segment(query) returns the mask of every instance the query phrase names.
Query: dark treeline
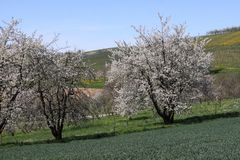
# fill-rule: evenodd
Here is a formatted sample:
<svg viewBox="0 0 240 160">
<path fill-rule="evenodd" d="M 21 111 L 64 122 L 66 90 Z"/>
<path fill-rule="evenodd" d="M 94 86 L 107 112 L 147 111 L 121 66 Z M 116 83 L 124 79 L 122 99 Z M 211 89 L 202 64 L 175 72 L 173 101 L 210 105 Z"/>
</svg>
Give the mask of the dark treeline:
<svg viewBox="0 0 240 160">
<path fill-rule="evenodd" d="M 207 32 L 208 35 L 215 35 L 227 33 L 231 32 L 240 31 L 240 26 L 236 27 L 233 27 L 221 29 L 217 29 Z"/>
</svg>

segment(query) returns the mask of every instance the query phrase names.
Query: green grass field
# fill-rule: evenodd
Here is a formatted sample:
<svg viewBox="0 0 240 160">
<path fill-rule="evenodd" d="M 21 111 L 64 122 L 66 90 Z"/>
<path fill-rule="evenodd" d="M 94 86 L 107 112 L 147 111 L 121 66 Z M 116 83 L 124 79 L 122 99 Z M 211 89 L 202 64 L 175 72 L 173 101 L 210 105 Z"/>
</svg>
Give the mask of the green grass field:
<svg viewBox="0 0 240 160">
<path fill-rule="evenodd" d="M 91 80 L 86 80 L 82 82 L 81 81 L 81 86 L 83 86 L 85 88 L 103 88 L 105 84 L 105 79 L 103 78 L 97 78 L 99 79 Z"/>
<path fill-rule="evenodd" d="M 104 117 L 99 119 L 91 120 L 84 121 L 76 125 L 65 125 L 63 133 L 63 141 L 67 141 L 79 139 L 89 139 L 93 138 L 106 137 L 110 136 L 142 131 L 164 128 L 172 127 L 192 123 L 197 123 L 214 119 L 225 117 L 234 117 L 239 115 L 240 111 L 240 102 L 239 98 L 234 100 L 225 100 L 220 103 L 218 102 L 212 102 L 195 104 L 190 110 L 182 114 L 176 116 L 175 121 L 176 123 L 172 125 L 164 125 L 161 118 L 151 111 L 143 111 L 129 119 L 129 118 L 117 116 L 112 116 Z M 2 141 L 3 144 L 0 147 L 22 144 L 30 144 L 45 143 L 54 142 L 54 141 L 49 129 L 45 129 L 41 130 L 35 131 L 27 134 L 21 132 L 17 132 L 14 137 L 8 134 L 3 134 Z"/>
<path fill-rule="evenodd" d="M 203 159 L 201 160 L 210 159 L 220 159 L 227 160 L 238 159 L 240 156 L 240 117 L 234 118 L 221 118 L 216 120 L 204 122 L 196 124 L 186 125 L 182 125 L 175 127 L 135 133 L 122 135 L 114 137 L 86 140 L 79 140 L 62 143 L 40 144 L 0 148 L 0 159 L 5 160 L 16 160 L 20 159 L 29 160 L 49 160 L 84 159 L 82 160 L 95 159 L 101 160 L 110 159 L 144 159 L 142 160 L 150 159 L 154 159 L 158 160 L 163 159 L 183 159 L 190 160 Z"/>
</svg>

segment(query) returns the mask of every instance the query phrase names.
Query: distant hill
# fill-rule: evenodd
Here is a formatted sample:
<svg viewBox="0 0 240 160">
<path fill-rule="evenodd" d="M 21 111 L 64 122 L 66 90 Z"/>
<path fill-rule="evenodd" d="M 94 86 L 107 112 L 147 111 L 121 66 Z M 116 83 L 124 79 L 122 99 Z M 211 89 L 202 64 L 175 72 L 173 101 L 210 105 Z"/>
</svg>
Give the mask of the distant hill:
<svg viewBox="0 0 240 160">
<path fill-rule="evenodd" d="M 222 33 L 224 34 L 209 35 L 201 36 L 204 38 L 208 38 L 212 40 L 209 43 L 206 47 L 207 51 L 213 52 L 214 54 L 215 60 L 213 64 L 213 68 L 220 69 L 225 72 L 230 72 L 228 71 L 235 72 L 240 72 L 240 31 L 231 31 L 233 32 Z M 97 71 L 103 71 L 105 68 L 105 63 L 109 63 L 110 62 L 109 57 L 109 55 L 111 55 L 110 49 L 115 49 L 113 48 L 109 48 L 105 49 L 102 49 L 86 52 L 86 62 L 93 65 L 93 68 Z"/>
<path fill-rule="evenodd" d="M 85 59 L 85 61 L 89 64 L 91 64 L 93 68 L 97 71 L 103 71 L 105 68 L 105 64 L 110 62 L 109 57 L 111 54 L 110 50 L 115 48 L 108 48 L 106 49 L 102 49 L 90 51 L 84 53 Z"/>
<path fill-rule="evenodd" d="M 232 32 L 221 34 L 211 35 L 203 36 L 210 39 L 211 39 L 211 40 L 207 46 L 207 48 L 212 50 L 225 49 L 237 49 L 235 48 L 239 49 L 240 45 L 240 31 L 235 31 L 237 32 Z"/>
<path fill-rule="evenodd" d="M 240 31 L 235 31 L 237 32 L 232 32 L 221 34 L 215 35 L 211 35 L 203 36 L 210 39 L 212 39 L 211 40 L 206 47 L 206 49 L 214 54 L 214 58 L 213 67 L 217 69 L 221 69 L 223 73 L 224 72 L 240 72 Z"/>
<path fill-rule="evenodd" d="M 238 97 L 240 92 L 238 92 L 240 84 L 240 31 L 236 31 L 232 32 L 229 32 L 221 34 L 200 36 L 203 38 L 208 38 L 212 40 L 206 45 L 206 51 L 212 52 L 214 56 L 214 60 L 211 71 L 214 76 L 216 86 L 221 86 L 224 97 Z M 105 84 L 105 80 L 106 80 L 104 76 L 106 72 L 106 68 L 105 64 L 110 62 L 109 56 L 111 55 L 110 50 L 115 48 L 109 48 L 105 49 L 101 49 L 87 52 L 85 52 L 85 60 L 89 65 L 90 63 L 97 73 L 99 78 L 91 82 L 85 83 L 85 87 L 90 88 L 103 88 Z"/>
</svg>

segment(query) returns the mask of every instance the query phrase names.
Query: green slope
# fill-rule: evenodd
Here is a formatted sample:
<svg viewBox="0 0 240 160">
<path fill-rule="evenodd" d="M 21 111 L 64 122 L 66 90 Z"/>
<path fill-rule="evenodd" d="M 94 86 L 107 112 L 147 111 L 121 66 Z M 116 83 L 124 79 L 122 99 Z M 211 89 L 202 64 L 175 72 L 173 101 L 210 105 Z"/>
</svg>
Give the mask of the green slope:
<svg viewBox="0 0 240 160">
<path fill-rule="evenodd" d="M 212 73 L 215 73 L 214 76 L 216 78 L 217 84 L 221 84 L 221 81 L 225 80 L 224 85 L 229 85 L 233 88 L 238 88 L 239 85 L 240 87 L 240 82 L 237 77 L 240 77 L 240 31 L 236 31 L 218 35 L 212 35 L 202 36 L 203 38 L 207 38 L 212 39 L 206 47 L 206 50 L 213 53 L 214 59 L 213 63 L 212 64 Z M 112 53 L 107 49 L 101 49 L 99 50 L 91 51 L 86 53 L 86 61 L 88 64 L 92 64 L 93 68 L 98 72 L 102 72 L 102 73 L 106 71 L 106 67 L 105 64 L 110 62 L 109 57 Z M 103 80 L 99 86 L 99 82 L 93 82 L 87 85 L 88 87 L 95 88 L 101 88 L 105 85 Z M 111 48 L 109 49 L 113 49 L 115 48 Z M 101 79 L 104 80 L 104 78 Z"/>
<path fill-rule="evenodd" d="M 213 63 L 213 67 L 222 71 L 220 72 L 240 72 L 240 31 L 235 31 L 237 32 L 233 32 L 217 35 L 211 35 L 203 36 L 201 37 L 212 39 L 206 47 L 207 51 L 213 52 L 215 59 Z M 90 51 L 88 56 L 87 61 L 89 64 L 93 64 L 93 66 L 96 70 L 97 71 L 103 71 L 105 68 L 105 63 L 110 61 L 109 60 L 108 56 L 111 54 L 108 49 L 99 49 L 101 50 Z"/>
<path fill-rule="evenodd" d="M 111 54 L 110 50 L 114 48 L 109 48 L 107 49 L 102 49 L 91 51 L 86 52 L 85 55 L 85 60 L 88 64 L 92 65 L 93 68 L 97 71 L 104 71 L 105 67 L 105 64 L 110 62 L 109 59 L 109 55 Z"/>
<path fill-rule="evenodd" d="M 238 32 L 232 32 L 224 34 L 218 35 L 211 35 L 206 37 L 210 39 L 212 39 L 211 40 L 207 46 L 207 50 L 208 50 L 214 53 L 214 57 L 215 57 L 213 64 L 213 66 L 217 69 L 223 70 L 221 71 L 224 72 L 240 72 L 240 31 L 236 31 Z"/>
<path fill-rule="evenodd" d="M 229 49 L 232 48 L 236 47 L 240 47 L 240 31 L 236 31 L 238 32 L 233 32 L 222 34 L 217 35 L 213 35 L 205 36 L 206 37 L 210 39 L 211 39 L 211 40 L 207 46 L 208 48 L 213 49 L 211 48 L 216 49 L 226 47 Z"/>
</svg>

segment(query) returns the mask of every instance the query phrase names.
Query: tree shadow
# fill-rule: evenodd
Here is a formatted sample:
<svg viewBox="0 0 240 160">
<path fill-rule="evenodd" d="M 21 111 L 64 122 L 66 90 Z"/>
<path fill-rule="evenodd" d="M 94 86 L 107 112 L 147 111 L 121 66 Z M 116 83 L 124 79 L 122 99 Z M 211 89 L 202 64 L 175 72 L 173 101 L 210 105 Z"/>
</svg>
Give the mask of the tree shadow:
<svg viewBox="0 0 240 160">
<path fill-rule="evenodd" d="M 189 124 L 200 123 L 206 121 L 222 118 L 223 118 L 239 117 L 240 116 L 240 112 L 229 112 L 227 113 L 211 114 L 211 115 L 195 116 L 183 119 L 179 119 L 175 120 L 175 123 L 184 124 Z"/>
<path fill-rule="evenodd" d="M 210 69 L 210 74 L 215 74 L 219 73 L 225 69 L 223 68 L 216 68 L 214 69 Z"/>
<path fill-rule="evenodd" d="M 66 143 L 76 140 L 82 140 L 95 139 L 99 139 L 108 137 L 112 137 L 116 135 L 116 133 L 114 132 L 102 132 L 104 133 L 99 133 L 88 135 L 76 136 L 72 136 L 64 137 L 63 139 L 59 140 L 52 139 L 35 141 L 33 142 L 11 142 L 0 144 L 0 147 L 8 146 L 6 147 L 16 146 L 31 145 L 38 144 L 42 144 L 59 143 Z"/>
</svg>

